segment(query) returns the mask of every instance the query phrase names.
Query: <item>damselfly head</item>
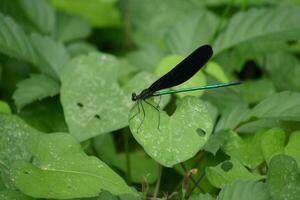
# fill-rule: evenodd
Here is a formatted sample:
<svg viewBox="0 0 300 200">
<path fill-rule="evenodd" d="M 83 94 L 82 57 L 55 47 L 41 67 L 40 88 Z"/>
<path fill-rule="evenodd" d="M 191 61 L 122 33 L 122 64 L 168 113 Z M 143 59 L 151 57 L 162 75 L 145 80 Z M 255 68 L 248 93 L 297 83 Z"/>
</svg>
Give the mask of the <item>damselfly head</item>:
<svg viewBox="0 0 300 200">
<path fill-rule="evenodd" d="M 136 101 L 137 100 L 137 96 L 136 93 L 132 93 L 132 98 L 131 96 L 132 101 Z"/>
</svg>

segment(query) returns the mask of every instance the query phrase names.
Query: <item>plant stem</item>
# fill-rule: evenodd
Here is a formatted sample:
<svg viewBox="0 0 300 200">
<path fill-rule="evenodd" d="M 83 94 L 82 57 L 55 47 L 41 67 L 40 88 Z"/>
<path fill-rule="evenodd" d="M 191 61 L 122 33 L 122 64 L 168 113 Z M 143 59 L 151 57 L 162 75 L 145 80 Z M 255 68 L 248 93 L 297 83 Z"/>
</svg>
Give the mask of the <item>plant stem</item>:
<svg viewBox="0 0 300 200">
<path fill-rule="evenodd" d="M 198 185 L 204 177 L 205 175 L 204 171 L 203 173 L 200 177 L 196 182 L 196 183 L 192 189 L 187 193 L 186 198 L 187 200 L 189 198 L 192 193 L 196 188 L 196 185 Z M 203 190 L 200 191 L 205 192 Z"/>
<path fill-rule="evenodd" d="M 196 186 L 200 191 L 204 192 L 202 188 L 198 185 L 197 181 L 191 176 L 189 178 L 193 183 L 195 188 Z M 186 167 L 185 167 L 184 163 L 180 163 L 181 166 L 185 172 L 186 174 L 188 171 Z"/>
<path fill-rule="evenodd" d="M 130 158 L 129 143 L 129 134 L 128 132 L 124 132 L 123 135 L 124 142 L 124 146 L 126 157 L 126 175 L 127 181 L 130 186 L 131 183 L 131 165 Z"/>
<path fill-rule="evenodd" d="M 248 4 L 247 0 L 243 0 L 241 6 L 241 10 L 244 11 L 247 9 L 248 5 Z"/>
<path fill-rule="evenodd" d="M 160 165 L 159 166 L 159 174 L 158 179 L 156 184 L 154 193 L 153 197 L 156 198 L 158 194 L 161 182 L 162 174 L 163 167 Z"/>
</svg>

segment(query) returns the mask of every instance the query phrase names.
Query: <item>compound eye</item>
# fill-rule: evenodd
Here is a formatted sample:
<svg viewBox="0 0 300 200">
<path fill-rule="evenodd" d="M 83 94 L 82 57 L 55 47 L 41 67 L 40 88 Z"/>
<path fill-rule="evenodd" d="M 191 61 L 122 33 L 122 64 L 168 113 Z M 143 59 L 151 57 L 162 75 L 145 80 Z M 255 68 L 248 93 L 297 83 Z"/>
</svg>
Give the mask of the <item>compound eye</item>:
<svg viewBox="0 0 300 200">
<path fill-rule="evenodd" d="M 132 101 L 136 101 L 137 98 L 136 93 L 132 93 L 132 99 L 131 97 Z"/>
</svg>

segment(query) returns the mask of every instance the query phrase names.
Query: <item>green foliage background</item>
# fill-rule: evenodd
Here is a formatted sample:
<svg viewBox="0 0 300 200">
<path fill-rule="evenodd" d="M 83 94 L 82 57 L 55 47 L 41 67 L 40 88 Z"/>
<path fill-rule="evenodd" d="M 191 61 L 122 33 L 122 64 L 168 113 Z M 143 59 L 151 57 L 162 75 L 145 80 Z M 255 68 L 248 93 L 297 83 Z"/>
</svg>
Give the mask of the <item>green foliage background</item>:
<svg viewBox="0 0 300 200">
<path fill-rule="evenodd" d="M 118 200 L 154 199 L 225 200 L 298 200 L 300 196 L 300 59 L 300 0 L 88 0 L 1 0 L 0 9 L 0 199 L 9 200 L 61 199 Z M 190 80 L 178 87 L 180 88 L 241 80 L 244 84 L 234 87 L 176 95 L 150 99 L 151 103 L 160 105 L 160 117 L 154 108 L 144 102 L 145 119 L 140 108 L 131 101 L 131 92 L 138 93 L 178 63 L 194 49 L 203 44 L 211 44 L 214 51 L 213 59 Z"/>
</svg>

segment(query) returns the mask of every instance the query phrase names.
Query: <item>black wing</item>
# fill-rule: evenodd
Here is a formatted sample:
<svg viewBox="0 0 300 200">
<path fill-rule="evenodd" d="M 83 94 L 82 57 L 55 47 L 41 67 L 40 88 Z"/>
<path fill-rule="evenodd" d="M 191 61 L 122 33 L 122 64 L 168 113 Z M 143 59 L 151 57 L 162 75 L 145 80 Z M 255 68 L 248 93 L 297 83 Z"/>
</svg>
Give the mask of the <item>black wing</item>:
<svg viewBox="0 0 300 200">
<path fill-rule="evenodd" d="M 170 71 L 160 78 L 155 82 L 147 89 L 151 91 L 152 92 L 153 92 L 172 87 L 179 85 L 191 78 L 192 76 L 202 68 L 211 57 L 213 53 L 212 47 L 209 45 L 204 45 L 198 48 L 182 61 L 178 64 Z"/>
</svg>

